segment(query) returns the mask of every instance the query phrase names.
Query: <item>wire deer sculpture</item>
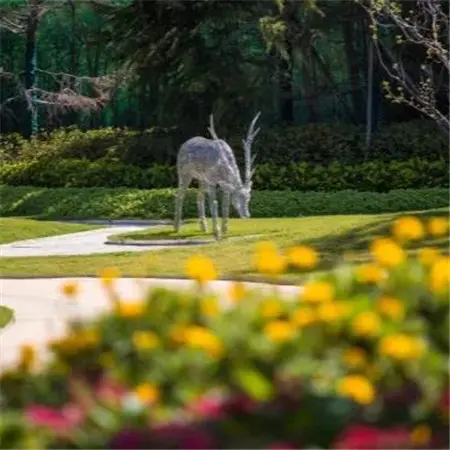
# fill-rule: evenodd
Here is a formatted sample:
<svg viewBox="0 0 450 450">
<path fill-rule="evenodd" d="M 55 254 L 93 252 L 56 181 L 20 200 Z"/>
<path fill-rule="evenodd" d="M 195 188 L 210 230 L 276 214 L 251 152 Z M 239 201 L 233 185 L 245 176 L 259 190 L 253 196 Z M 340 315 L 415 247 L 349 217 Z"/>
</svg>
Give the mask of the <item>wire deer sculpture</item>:
<svg viewBox="0 0 450 450">
<path fill-rule="evenodd" d="M 197 196 L 197 203 L 200 227 L 203 232 L 207 232 L 207 222 L 205 212 L 205 192 L 208 192 L 214 236 L 217 240 L 228 233 L 228 220 L 230 212 L 230 200 L 241 219 L 250 217 L 249 204 L 251 197 L 254 156 L 252 158 L 251 149 L 254 140 L 261 128 L 254 129 L 261 112 L 257 113 L 250 124 L 246 138 L 242 141 L 244 149 L 245 160 L 244 183 L 242 180 L 233 151 L 227 143 L 218 137 L 214 127 L 214 117 L 210 114 L 210 125 L 208 129 L 213 139 L 196 136 L 190 139 L 181 145 L 177 158 L 178 188 L 175 203 L 175 218 L 174 225 L 176 233 L 180 230 L 184 200 L 187 189 L 194 178 L 199 184 Z M 220 229 L 218 218 L 218 202 L 216 196 L 216 189 L 217 185 L 223 192 L 222 207 L 222 219 Z"/>
</svg>

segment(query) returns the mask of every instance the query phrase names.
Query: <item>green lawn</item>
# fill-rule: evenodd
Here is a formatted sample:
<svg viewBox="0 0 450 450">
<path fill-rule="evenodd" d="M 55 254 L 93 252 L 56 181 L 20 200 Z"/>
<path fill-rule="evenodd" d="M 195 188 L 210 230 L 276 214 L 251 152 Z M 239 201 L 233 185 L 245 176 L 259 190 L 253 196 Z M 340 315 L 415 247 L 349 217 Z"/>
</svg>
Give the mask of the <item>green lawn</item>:
<svg viewBox="0 0 450 450">
<path fill-rule="evenodd" d="M 9 324 L 14 317 L 14 311 L 9 308 L 5 306 L 1 305 L 0 306 L 0 329 L 3 328 Z"/>
<path fill-rule="evenodd" d="M 0 244 L 8 243 L 16 241 L 64 234 L 90 230 L 99 227 L 85 224 L 66 223 L 49 221 L 43 221 L 24 218 L 0 218 Z"/>
<path fill-rule="evenodd" d="M 321 252 L 322 259 L 318 270 L 325 270 L 342 259 L 344 253 L 349 254 L 352 261 L 362 261 L 368 258 L 367 249 L 368 244 L 375 236 L 386 235 L 389 231 L 390 224 L 397 214 L 383 214 L 381 215 L 354 215 L 322 216 L 293 219 L 264 219 L 233 222 L 230 226 L 250 227 L 252 234 L 264 234 L 264 236 L 253 237 L 243 240 L 230 240 L 198 247 L 180 248 L 151 252 L 65 257 L 2 258 L 0 262 L 0 271 L 3 277 L 14 276 L 95 276 L 101 268 L 113 265 L 119 268 L 123 276 L 150 277 L 178 277 L 183 276 L 185 260 L 192 254 L 203 253 L 211 257 L 217 265 L 221 278 L 261 279 L 252 271 L 252 260 L 256 242 L 265 239 L 271 239 L 283 248 L 297 244 L 311 245 Z M 448 216 L 448 207 L 414 214 L 422 217 L 438 215 Z M 437 245 L 447 252 L 449 241 L 446 237 L 438 240 L 429 240 L 422 242 L 428 245 Z M 287 274 L 287 279 L 299 281 L 299 277 Z M 191 225 L 186 225 L 186 233 L 190 229 Z M 412 253 L 417 245 L 411 248 Z"/>
</svg>

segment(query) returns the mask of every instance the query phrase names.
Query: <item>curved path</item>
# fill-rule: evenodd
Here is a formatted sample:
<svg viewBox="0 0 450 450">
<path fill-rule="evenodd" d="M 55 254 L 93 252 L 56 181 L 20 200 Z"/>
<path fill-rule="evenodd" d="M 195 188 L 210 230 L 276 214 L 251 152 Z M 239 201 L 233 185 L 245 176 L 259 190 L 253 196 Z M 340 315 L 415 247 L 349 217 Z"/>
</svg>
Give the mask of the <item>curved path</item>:
<svg viewBox="0 0 450 450">
<path fill-rule="evenodd" d="M 132 232 L 159 225 L 154 223 L 126 224 L 111 225 L 107 227 L 93 230 L 48 237 L 18 241 L 11 243 L 0 245 L 0 256 L 7 257 L 17 257 L 77 255 L 85 255 L 105 253 L 130 252 L 137 252 L 157 250 L 169 247 L 165 245 L 134 246 L 122 245 L 109 245 L 105 243 L 110 235 L 115 234 Z"/>
<path fill-rule="evenodd" d="M 45 354 L 46 342 L 64 333 L 68 319 L 75 317 L 86 318 L 93 317 L 109 309 L 111 305 L 107 295 L 97 278 L 50 278 L 48 279 L 0 279 L 1 304 L 12 308 L 15 312 L 15 321 L 0 331 L 0 371 L 16 361 L 18 354 L 19 347 L 24 344 L 33 344 Z M 123 278 L 116 280 L 116 292 L 125 299 L 137 299 L 148 287 L 164 287 L 176 289 L 192 289 L 196 286 L 191 280 L 167 279 L 142 279 Z M 229 299 L 228 291 L 230 282 L 224 281 L 215 281 L 210 284 L 209 288 L 219 295 L 225 307 Z M 62 295 L 60 290 L 63 283 L 70 280 L 77 282 L 80 291 L 75 300 L 69 300 Z M 280 286 L 276 288 L 283 294 L 297 296 L 300 288 L 296 286 Z M 246 284 L 262 291 L 273 290 L 275 286 L 255 283 Z"/>
</svg>

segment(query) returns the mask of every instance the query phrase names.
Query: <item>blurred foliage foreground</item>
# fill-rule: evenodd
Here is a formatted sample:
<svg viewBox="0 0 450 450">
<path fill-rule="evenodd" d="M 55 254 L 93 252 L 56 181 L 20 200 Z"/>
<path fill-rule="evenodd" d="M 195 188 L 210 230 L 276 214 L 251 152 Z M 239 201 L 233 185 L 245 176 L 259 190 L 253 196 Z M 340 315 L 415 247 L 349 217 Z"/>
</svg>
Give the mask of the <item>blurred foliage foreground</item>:
<svg viewBox="0 0 450 450">
<path fill-rule="evenodd" d="M 201 254 L 188 259 L 185 272 L 195 281 L 191 292 L 155 289 L 138 301 L 125 301 L 116 295 L 114 286 L 117 270 L 105 268 L 100 280 L 110 296 L 112 311 L 91 322 L 73 323 L 67 335 L 49 344 L 50 360 L 39 367 L 34 347 L 22 347 L 17 366 L 1 376 L 1 395 L 4 409 L 0 433 L 2 448 L 145 448 L 200 449 L 225 448 L 339 448 L 354 449 L 449 448 L 448 358 L 450 258 L 427 246 L 408 259 L 405 249 L 411 241 L 419 241 L 426 235 L 442 236 L 448 233 L 448 219 L 435 217 L 423 222 L 409 215 L 394 221 L 391 235 L 374 240 L 370 245 L 371 261 L 359 266 L 340 265 L 330 272 L 312 275 L 293 298 L 283 298 L 276 286 L 263 295 L 237 282 L 231 286 L 229 303 L 222 302 L 209 291 L 208 282 L 217 276 L 213 262 Z M 270 241 L 259 245 L 254 262 L 259 272 L 276 277 L 287 269 L 312 270 L 321 257 L 310 247 L 296 247 L 282 253 Z M 68 302 L 76 302 L 78 286 L 72 282 L 61 286 Z"/>
</svg>

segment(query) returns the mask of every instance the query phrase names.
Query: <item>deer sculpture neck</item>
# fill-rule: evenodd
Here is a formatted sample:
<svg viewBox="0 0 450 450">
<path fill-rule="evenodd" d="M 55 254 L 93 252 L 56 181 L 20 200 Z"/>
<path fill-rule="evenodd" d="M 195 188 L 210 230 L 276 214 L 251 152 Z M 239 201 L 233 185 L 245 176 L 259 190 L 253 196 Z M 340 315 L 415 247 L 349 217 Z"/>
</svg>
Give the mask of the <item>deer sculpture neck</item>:
<svg viewBox="0 0 450 450">
<path fill-rule="evenodd" d="M 212 139 L 197 136 L 186 141 L 180 148 L 177 158 L 178 188 L 175 205 L 175 230 L 179 231 L 181 223 L 183 203 L 186 191 L 192 180 L 196 179 L 199 183 L 199 188 L 197 196 L 197 203 L 201 230 L 206 231 L 207 227 L 204 203 L 205 192 L 208 193 L 215 238 L 219 240 L 221 235 L 226 235 L 228 228 L 228 220 L 230 211 L 230 200 L 241 219 L 250 217 L 249 206 L 252 185 L 253 167 L 255 157 L 250 154 L 253 141 L 259 131 L 254 129 L 260 114 L 259 112 L 251 123 L 246 137 L 243 141 L 245 159 L 244 182 L 242 180 L 233 151 L 226 141 L 219 138 L 215 130 L 213 116 L 210 116 L 210 125 L 208 129 L 211 135 Z M 223 192 L 222 213 L 222 224 L 220 230 L 218 223 L 218 203 L 216 197 L 216 189 L 218 185 Z"/>
</svg>

